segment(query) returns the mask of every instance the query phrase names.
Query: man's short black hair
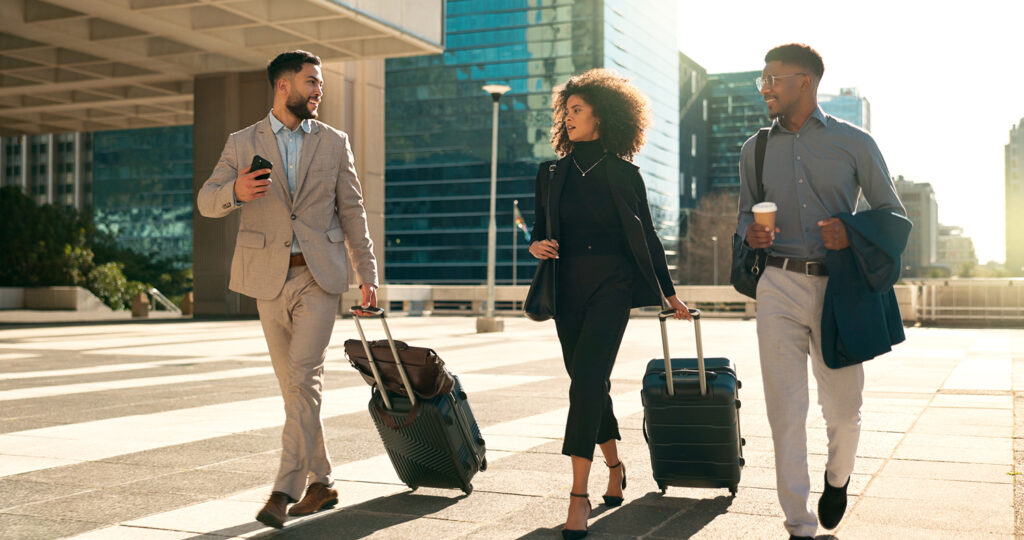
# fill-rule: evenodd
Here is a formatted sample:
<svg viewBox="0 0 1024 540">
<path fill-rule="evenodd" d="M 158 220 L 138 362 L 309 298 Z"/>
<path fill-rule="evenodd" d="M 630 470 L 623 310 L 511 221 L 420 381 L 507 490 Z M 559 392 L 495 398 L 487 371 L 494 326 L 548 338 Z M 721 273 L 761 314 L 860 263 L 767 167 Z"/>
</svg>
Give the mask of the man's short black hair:
<svg viewBox="0 0 1024 540">
<path fill-rule="evenodd" d="M 765 55 L 765 64 L 775 61 L 798 66 L 817 76 L 819 79 L 823 76 L 824 68 L 823 61 L 821 55 L 813 48 L 805 44 L 793 43 L 779 46 L 772 49 Z"/>
<path fill-rule="evenodd" d="M 319 66 L 321 65 L 321 59 L 317 56 L 307 51 L 301 50 L 296 50 L 282 53 L 272 60 L 267 66 L 267 70 L 269 81 L 272 87 L 275 86 L 277 80 L 286 72 L 297 73 L 303 69 L 303 64 L 307 63 Z"/>
</svg>

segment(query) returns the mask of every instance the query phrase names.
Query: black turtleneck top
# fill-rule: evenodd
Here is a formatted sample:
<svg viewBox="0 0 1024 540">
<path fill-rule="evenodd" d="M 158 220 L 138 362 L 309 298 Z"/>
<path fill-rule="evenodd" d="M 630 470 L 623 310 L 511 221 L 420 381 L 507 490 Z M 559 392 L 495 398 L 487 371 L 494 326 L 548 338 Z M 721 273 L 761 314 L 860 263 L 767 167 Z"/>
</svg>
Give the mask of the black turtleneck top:
<svg viewBox="0 0 1024 540">
<path fill-rule="evenodd" d="M 571 256 L 593 254 L 618 254 L 627 255 L 629 251 L 628 243 L 612 195 L 608 175 L 608 161 L 617 158 L 605 151 L 600 139 L 594 141 L 576 142 L 570 156 L 568 172 L 559 203 L 560 232 L 559 256 Z"/>
</svg>

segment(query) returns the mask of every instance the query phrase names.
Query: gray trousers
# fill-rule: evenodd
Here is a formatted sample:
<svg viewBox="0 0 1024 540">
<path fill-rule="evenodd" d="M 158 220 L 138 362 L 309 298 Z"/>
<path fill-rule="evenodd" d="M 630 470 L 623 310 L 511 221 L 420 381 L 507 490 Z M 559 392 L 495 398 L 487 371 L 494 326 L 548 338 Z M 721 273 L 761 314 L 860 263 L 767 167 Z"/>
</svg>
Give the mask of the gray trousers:
<svg viewBox="0 0 1024 540">
<path fill-rule="evenodd" d="M 778 496 L 786 518 L 785 526 L 791 535 L 814 536 L 818 525 L 816 514 L 809 504 L 810 485 L 806 428 L 809 402 L 807 364 L 808 355 L 818 389 L 818 401 L 825 419 L 828 442 L 826 470 L 829 484 L 843 486 L 852 473 L 860 434 L 862 395 L 864 380 L 863 368 L 860 364 L 839 369 L 828 368 L 824 363 L 821 351 L 821 321 L 827 277 L 811 276 L 768 266 L 757 287 L 757 331 L 767 413 L 774 446 Z"/>
<path fill-rule="evenodd" d="M 281 293 L 272 300 L 258 300 L 257 306 L 272 362 L 284 400 L 285 422 L 282 433 L 282 451 L 279 471 L 272 490 L 284 493 L 296 500 L 300 499 L 308 481 L 330 484 L 332 469 L 325 442 L 320 414 L 322 401 L 324 362 L 338 307 L 339 295 L 327 293 L 320 288 L 306 265 L 289 268 L 287 280 Z"/>
</svg>

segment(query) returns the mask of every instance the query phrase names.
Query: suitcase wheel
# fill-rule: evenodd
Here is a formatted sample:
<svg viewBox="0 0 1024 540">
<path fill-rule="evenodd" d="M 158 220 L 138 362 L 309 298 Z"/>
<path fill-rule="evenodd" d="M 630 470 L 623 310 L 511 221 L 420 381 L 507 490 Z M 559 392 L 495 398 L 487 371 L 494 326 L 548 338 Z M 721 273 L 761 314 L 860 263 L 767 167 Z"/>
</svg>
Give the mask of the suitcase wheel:
<svg viewBox="0 0 1024 540">
<path fill-rule="evenodd" d="M 460 390 L 458 393 L 458 398 L 463 401 L 467 401 L 468 397 L 466 393 L 465 392 Z"/>
<path fill-rule="evenodd" d="M 741 406 L 741 404 L 740 400 L 736 400 L 735 402 L 735 406 L 738 410 Z"/>
<path fill-rule="evenodd" d="M 735 496 L 737 494 L 738 490 L 738 485 L 733 485 L 729 487 L 730 494 L 733 496 Z"/>
<path fill-rule="evenodd" d="M 420 486 L 407 486 L 410 488 L 411 492 L 415 492 L 418 488 Z"/>
<path fill-rule="evenodd" d="M 467 487 L 463 488 L 463 492 L 467 495 L 469 495 L 472 493 L 473 489 L 472 483 L 471 485 L 470 483 Z"/>
<path fill-rule="evenodd" d="M 741 446 L 745 446 L 746 444 L 745 438 L 741 438 L 740 440 Z"/>
<path fill-rule="evenodd" d="M 743 457 L 739 457 L 738 459 L 738 463 L 740 467 L 746 466 L 745 465 L 745 460 Z"/>
<path fill-rule="evenodd" d="M 662 495 L 666 494 L 667 490 L 667 486 L 663 484 L 659 483 L 658 486 Z"/>
<path fill-rule="evenodd" d="M 481 463 L 479 470 L 482 471 L 486 471 L 487 467 L 488 467 L 488 463 L 486 458 L 484 458 Z"/>
<path fill-rule="evenodd" d="M 485 440 L 481 437 L 477 437 L 476 440 L 477 445 L 483 447 L 485 446 Z"/>
<path fill-rule="evenodd" d="M 736 383 L 736 388 L 738 389 L 742 389 L 742 385 L 741 381 L 737 380 Z"/>
</svg>

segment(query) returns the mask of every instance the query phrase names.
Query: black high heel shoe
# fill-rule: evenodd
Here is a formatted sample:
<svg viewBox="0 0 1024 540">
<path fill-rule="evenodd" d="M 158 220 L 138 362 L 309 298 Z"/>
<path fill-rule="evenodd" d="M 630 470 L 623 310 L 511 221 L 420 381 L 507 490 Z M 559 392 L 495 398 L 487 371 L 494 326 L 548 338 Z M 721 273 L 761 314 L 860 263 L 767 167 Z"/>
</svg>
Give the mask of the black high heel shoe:
<svg viewBox="0 0 1024 540">
<path fill-rule="evenodd" d="M 586 528 L 582 530 L 568 529 L 562 529 L 561 532 L 563 540 L 578 540 L 586 537 L 588 533 L 588 529 Z M 592 510 L 589 500 L 589 494 L 585 493 L 583 494 L 571 493 L 570 494 L 571 497 L 583 498 L 587 500 L 588 512 L 588 518 L 591 508 Z"/>
<path fill-rule="evenodd" d="M 603 498 L 606 506 L 611 507 L 619 507 L 623 502 L 623 497 L 604 495 Z M 620 458 L 619 463 L 614 466 L 609 465 L 605 462 L 609 469 L 622 468 L 622 489 L 624 490 L 627 485 L 626 470 Z"/>
</svg>

